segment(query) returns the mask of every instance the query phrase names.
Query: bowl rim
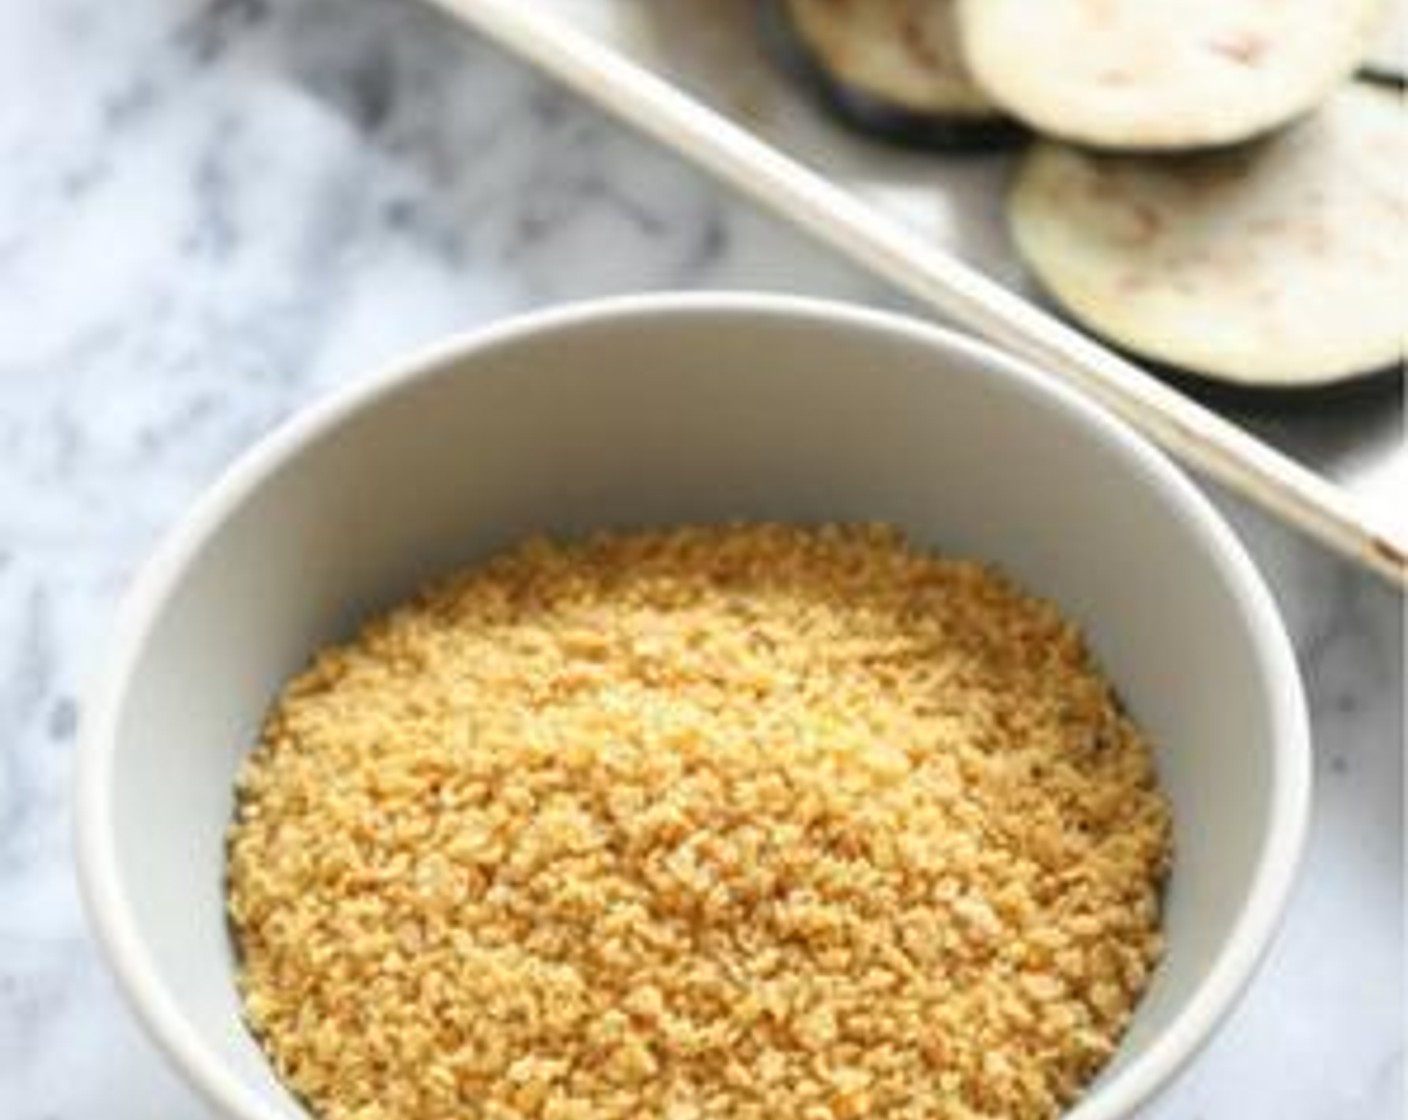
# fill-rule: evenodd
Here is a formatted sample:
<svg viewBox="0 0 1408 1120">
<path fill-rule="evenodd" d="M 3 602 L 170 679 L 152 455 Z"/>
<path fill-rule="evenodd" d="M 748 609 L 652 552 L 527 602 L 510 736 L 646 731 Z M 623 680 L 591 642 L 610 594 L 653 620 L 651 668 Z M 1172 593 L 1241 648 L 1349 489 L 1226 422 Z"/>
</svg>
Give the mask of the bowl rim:
<svg viewBox="0 0 1408 1120">
<path fill-rule="evenodd" d="M 276 1120 L 277 1115 L 194 1032 L 143 942 L 126 896 L 114 841 L 112 782 L 118 728 L 130 680 L 153 627 L 199 549 L 232 512 L 311 444 L 384 399 L 421 381 L 451 373 L 486 352 L 552 334 L 639 321 L 698 318 L 776 319 L 835 330 L 877 333 L 936 355 L 957 356 L 1056 412 L 1086 436 L 1115 450 L 1124 469 L 1137 470 L 1187 531 L 1202 539 L 1247 622 L 1266 689 L 1273 731 L 1269 822 L 1248 891 L 1227 938 L 1181 1011 L 1124 1068 L 1094 1087 L 1064 1114 L 1064 1120 L 1122 1120 L 1162 1089 L 1195 1056 L 1235 1006 L 1267 953 L 1289 901 L 1308 834 L 1312 773 L 1309 720 L 1295 655 L 1270 591 L 1237 536 L 1207 498 L 1166 456 L 1115 415 L 1030 365 L 980 341 L 911 317 L 823 299 L 751 291 L 618 295 L 533 311 L 445 337 L 341 386 L 298 410 L 240 455 L 167 530 L 124 594 L 97 673 L 86 691 L 75 765 L 74 832 L 80 891 L 92 930 L 120 989 L 150 1038 L 209 1104 L 236 1120 Z"/>
</svg>

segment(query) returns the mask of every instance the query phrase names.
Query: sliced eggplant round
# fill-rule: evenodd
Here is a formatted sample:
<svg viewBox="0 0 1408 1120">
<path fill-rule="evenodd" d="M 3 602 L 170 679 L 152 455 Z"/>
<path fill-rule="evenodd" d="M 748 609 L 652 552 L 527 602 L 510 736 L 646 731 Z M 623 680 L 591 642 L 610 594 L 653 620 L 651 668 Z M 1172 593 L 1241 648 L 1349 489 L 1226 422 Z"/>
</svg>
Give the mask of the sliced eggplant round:
<svg viewBox="0 0 1408 1120">
<path fill-rule="evenodd" d="M 976 80 L 1000 106 L 1038 131 L 1077 143 L 1120 150 L 1178 150 L 1229 145 L 1266 133 L 1312 110 L 1360 65 L 1385 13 L 1381 0 L 957 0 L 963 54 Z"/>
<path fill-rule="evenodd" d="M 1379 87 L 1356 83 L 1343 88 L 1318 113 L 1286 131 L 1246 147 L 1170 158 L 1097 153 L 1046 140 L 1032 148 L 1019 169 L 1010 200 L 1011 229 L 1018 249 L 1041 284 L 1074 319 L 1128 351 L 1162 365 L 1241 386 L 1283 390 L 1328 385 L 1399 366 L 1408 343 L 1408 175 L 1408 110 L 1399 96 Z"/>
<path fill-rule="evenodd" d="M 961 54 L 957 36 L 955 0 L 776 0 L 775 6 L 794 49 L 792 53 L 828 109 L 862 130 L 894 141 L 922 146 L 989 146 L 1015 138 L 1021 131 L 974 83 Z"/>
<path fill-rule="evenodd" d="M 1383 22 L 1362 63 L 1361 74 L 1365 73 L 1376 80 L 1395 82 L 1401 87 L 1408 85 L 1408 0 L 1392 0 L 1387 18 Z"/>
</svg>

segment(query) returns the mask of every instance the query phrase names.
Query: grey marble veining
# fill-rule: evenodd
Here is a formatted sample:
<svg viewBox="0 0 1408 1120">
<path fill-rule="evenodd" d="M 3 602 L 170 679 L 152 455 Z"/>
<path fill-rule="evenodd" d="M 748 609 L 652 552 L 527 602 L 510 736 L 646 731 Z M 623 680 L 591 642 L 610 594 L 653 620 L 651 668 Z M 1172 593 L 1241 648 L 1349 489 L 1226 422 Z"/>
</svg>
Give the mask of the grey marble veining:
<svg viewBox="0 0 1408 1120">
<path fill-rule="evenodd" d="M 410 346 L 525 308 L 615 291 L 710 286 L 777 288 L 903 306 L 895 297 L 407 0 L 0 0 L 0 728 L 0 1116 L 7 1120 L 202 1118 L 210 1115 L 167 1069 L 119 1001 L 85 929 L 72 876 L 68 798 L 82 684 L 94 671 L 118 596 L 157 535 L 232 458 L 294 409 Z M 1311 1120 L 1389 1120 L 1403 1105 L 1403 603 L 1399 596 L 1225 496 L 1218 496 L 1271 579 L 1299 651 L 1313 707 L 1319 786 L 1309 861 L 1284 934 L 1235 1017 L 1176 1087 L 1146 1114 L 1159 1120 L 1283 1117 Z"/>
</svg>

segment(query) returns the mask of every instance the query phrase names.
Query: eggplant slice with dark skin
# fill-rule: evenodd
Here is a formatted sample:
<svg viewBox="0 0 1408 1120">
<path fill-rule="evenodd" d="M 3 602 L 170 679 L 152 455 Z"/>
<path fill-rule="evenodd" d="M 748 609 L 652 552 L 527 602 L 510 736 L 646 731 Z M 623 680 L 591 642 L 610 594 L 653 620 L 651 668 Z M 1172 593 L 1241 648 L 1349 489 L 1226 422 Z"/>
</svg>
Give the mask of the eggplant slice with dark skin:
<svg viewBox="0 0 1408 1120">
<path fill-rule="evenodd" d="M 974 85 L 958 47 L 954 0 L 765 0 L 761 10 L 765 33 L 829 112 L 866 135 L 910 147 L 983 150 L 1007 145 L 1021 138 L 1025 131 Z"/>
<path fill-rule="evenodd" d="M 1386 16 L 1383 0 L 1072 0 L 955 0 L 963 55 L 975 80 L 997 104 L 1038 132 L 1086 146 L 1122 151 L 1181 151 L 1238 144 L 1288 124 L 1319 106 L 1362 63 Z"/>
<path fill-rule="evenodd" d="M 1386 69 L 1370 65 L 1366 65 L 1357 72 L 1356 77 L 1359 81 L 1384 88 L 1402 94 L 1408 91 L 1408 72 Z"/>
<path fill-rule="evenodd" d="M 1361 78 L 1392 84 L 1401 89 L 1408 88 L 1408 0 L 1391 0 L 1388 15 L 1363 60 L 1359 74 Z"/>
<path fill-rule="evenodd" d="M 1401 368 L 1408 339 L 1408 174 L 1408 109 L 1399 93 L 1358 81 L 1339 90 L 1315 115 L 1274 136 L 1243 147 L 1175 157 L 1098 153 L 1047 140 L 1032 147 L 1018 171 L 1008 209 L 1015 244 L 1040 283 L 1073 319 L 1124 350 L 1166 368 L 1248 390 L 1287 392 L 1326 388 Z"/>
</svg>

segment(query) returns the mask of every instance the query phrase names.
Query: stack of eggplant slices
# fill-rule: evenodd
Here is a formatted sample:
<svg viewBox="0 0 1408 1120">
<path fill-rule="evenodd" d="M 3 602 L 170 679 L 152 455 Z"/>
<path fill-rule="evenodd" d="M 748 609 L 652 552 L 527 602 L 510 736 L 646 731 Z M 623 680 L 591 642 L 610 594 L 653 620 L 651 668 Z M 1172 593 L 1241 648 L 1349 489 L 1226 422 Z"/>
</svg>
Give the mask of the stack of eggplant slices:
<svg viewBox="0 0 1408 1120">
<path fill-rule="evenodd" d="M 1121 348 L 1160 367 L 1251 390 L 1299 391 L 1401 372 L 1408 336 L 1408 123 L 1402 72 L 1370 65 L 1391 16 L 1384 0 L 775 0 L 790 58 L 831 110 L 859 129 L 910 144 L 960 150 L 1026 144 L 1008 203 L 1012 239 L 1037 281 L 1072 319 Z"/>
</svg>

